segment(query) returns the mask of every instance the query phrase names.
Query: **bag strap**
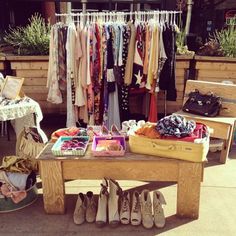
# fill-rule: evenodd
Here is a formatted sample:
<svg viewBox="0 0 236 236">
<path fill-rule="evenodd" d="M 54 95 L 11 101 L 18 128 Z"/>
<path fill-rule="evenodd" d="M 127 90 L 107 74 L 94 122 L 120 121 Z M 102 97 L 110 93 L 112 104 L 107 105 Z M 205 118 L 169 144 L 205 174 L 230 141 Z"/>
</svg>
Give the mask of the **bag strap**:
<svg viewBox="0 0 236 236">
<path fill-rule="evenodd" d="M 221 101 L 225 103 L 232 103 L 236 104 L 236 99 L 224 98 L 221 97 Z M 190 93 L 187 93 L 183 95 L 185 96 L 183 97 L 188 98 L 190 94 Z"/>
</svg>

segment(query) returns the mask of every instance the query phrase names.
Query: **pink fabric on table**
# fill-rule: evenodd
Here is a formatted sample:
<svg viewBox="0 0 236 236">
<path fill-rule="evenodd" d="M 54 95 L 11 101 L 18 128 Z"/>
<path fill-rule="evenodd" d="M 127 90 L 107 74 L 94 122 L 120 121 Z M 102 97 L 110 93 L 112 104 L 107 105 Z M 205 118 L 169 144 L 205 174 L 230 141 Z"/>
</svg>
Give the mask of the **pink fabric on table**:
<svg viewBox="0 0 236 236">
<path fill-rule="evenodd" d="M 195 139 L 199 139 L 203 138 L 208 131 L 207 132 L 207 128 L 204 124 L 198 123 L 197 122 L 196 127 L 191 135 L 186 137 L 180 138 L 178 138 L 174 136 L 162 136 L 161 139 L 175 140 L 177 141 L 194 142 Z"/>
</svg>

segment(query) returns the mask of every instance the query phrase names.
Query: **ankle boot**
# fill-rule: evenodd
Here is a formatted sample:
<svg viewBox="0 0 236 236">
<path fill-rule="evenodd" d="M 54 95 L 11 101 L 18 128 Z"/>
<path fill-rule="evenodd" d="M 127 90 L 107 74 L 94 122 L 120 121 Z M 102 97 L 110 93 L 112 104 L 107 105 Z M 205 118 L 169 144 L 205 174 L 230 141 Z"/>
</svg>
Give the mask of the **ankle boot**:
<svg viewBox="0 0 236 236">
<path fill-rule="evenodd" d="M 157 228 L 161 228 L 165 226 L 165 218 L 164 211 L 162 205 L 162 204 L 166 204 L 166 202 L 163 195 L 160 191 L 154 191 L 153 194 L 153 203 L 154 221 L 155 225 Z"/>
<path fill-rule="evenodd" d="M 108 206 L 109 224 L 112 226 L 110 227 L 114 227 L 118 226 L 119 222 L 120 222 L 119 211 L 118 206 L 119 208 L 119 196 L 121 195 L 122 191 L 122 190 L 117 182 L 111 179 L 109 181 L 109 193 Z"/>
<path fill-rule="evenodd" d="M 107 214 L 108 198 L 109 194 L 107 190 L 108 186 L 108 183 L 106 179 L 104 179 L 102 185 L 101 183 L 101 188 L 98 200 L 98 207 L 96 217 L 96 224 L 98 227 L 102 227 L 106 224 L 107 220 Z"/>
<path fill-rule="evenodd" d="M 121 200 L 120 218 L 121 223 L 124 224 L 129 224 L 130 220 L 130 196 L 129 192 L 125 191 L 126 192 L 123 192 Z"/>
<path fill-rule="evenodd" d="M 86 210 L 86 215 L 85 217 L 87 222 L 91 223 L 95 221 L 96 217 L 97 209 L 97 204 L 95 198 L 93 194 L 93 192 L 89 191 L 88 191 L 86 195 L 86 201 L 87 205 Z"/>
<path fill-rule="evenodd" d="M 141 209 L 142 223 L 145 228 L 149 228 L 148 229 L 153 227 L 153 223 L 152 208 L 152 204 L 149 190 L 143 190 L 141 194 Z"/>
<path fill-rule="evenodd" d="M 80 224 L 84 223 L 85 219 L 86 205 L 86 199 L 83 193 L 79 193 L 75 208 L 73 216 L 74 222 L 76 224 Z"/>
<path fill-rule="evenodd" d="M 140 198 L 139 194 L 136 190 L 133 194 L 132 200 L 131 217 L 131 225 L 132 225 L 136 226 L 141 224 L 141 213 Z"/>
</svg>

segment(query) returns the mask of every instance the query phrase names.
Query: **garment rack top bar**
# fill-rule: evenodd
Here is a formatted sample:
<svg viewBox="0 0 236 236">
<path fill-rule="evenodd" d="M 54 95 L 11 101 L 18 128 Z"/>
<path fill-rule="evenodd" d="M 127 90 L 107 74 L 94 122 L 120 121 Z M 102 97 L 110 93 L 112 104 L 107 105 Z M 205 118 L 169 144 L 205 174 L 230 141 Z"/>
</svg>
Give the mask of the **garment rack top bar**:
<svg viewBox="0 0 236 236">
<path fill-rule="evenodd" d="M 138 14 L 145 15 L 168 14 L 173 14 L 182 13 L 182 11 L 168 11 L 162 10 L 164 11 L 144 11 L 126 12 L 117 12 L 113 11 L 109 12 L 90 12 L 82 13 L 84 12 L 74 13 L 56 13 L 55 16 L 94 16 L 104 16 L 108 14 L 117 15 L 134 15 Z"/>
</svg>

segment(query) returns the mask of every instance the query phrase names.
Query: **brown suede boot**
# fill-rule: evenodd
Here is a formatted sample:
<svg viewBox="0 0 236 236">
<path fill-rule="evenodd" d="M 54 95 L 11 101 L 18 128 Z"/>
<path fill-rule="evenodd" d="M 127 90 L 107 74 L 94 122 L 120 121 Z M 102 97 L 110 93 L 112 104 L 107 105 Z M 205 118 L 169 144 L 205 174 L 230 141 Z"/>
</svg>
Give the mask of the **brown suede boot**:
<svg viewBox="0 0 236 236">
<path fill-rule="evenodd" d="M 86 199 L 83 193 L 79 193 L 75 208 L 73 216 L 74 222 L 76 224 L 80 224 L 84 223 L 85 219 L 86 207 Z"/>
<path fill-rule="evenodd" d="M 143 190 L 141 194 L 141 207 L 142 223 L 145 228 L 149 229 L 153 227 L 153 223 L 152 208 L 152 204 L 149 190 Z"/>
</svg>

